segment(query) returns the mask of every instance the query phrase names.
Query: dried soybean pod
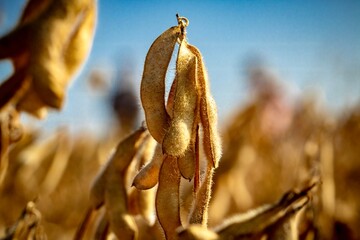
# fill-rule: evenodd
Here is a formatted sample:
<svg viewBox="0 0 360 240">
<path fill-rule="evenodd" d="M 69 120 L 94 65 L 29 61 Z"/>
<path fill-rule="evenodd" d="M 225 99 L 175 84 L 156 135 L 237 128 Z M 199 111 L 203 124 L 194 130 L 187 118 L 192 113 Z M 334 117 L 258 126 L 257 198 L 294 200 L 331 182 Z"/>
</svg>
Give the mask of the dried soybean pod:
<svg viewBox="0 0 360 240">
<path fill-rule="evenodd" d="M 198 143 L 199 135 L 198 130 L 199 132 L 199 111 L 198 113 L 199 107 L 198 109 L 199 103 L 199 97 L 198 95 L 197 102 L 197 106 L 195 110 L 195 114 L 192 131 L 192 135 L 190 143 L 190 145 L 183 156 L 178 157 L 178 165 L 181 175 L 186 179 L 190 181 L 195 175 L 194 184 L 194 192 L 196 192 L 199 185 L 200 164 L 199 159 L 199 148 Z"/>
<path fill-rule="evenodd" d="M 156 188 L 150 188 L 152 189 L 144 190 L 140 190 L 134 189 L 137 191 L 139 191 L 138 196 L 138 204 L 140 213 L 149 225 L 153 225 L 156 217 L 155 216 L 155 204 Z"/>
<path fill-rule="evenodd" d="M 108 166 L 108 171 L 106 175 L 105 204 L 107 217 L 110 224 L 111 229 L 119 239 L 136 239 L 138 234 L 137 231 L 137 227 L 135 221 L 132 216 L 127 214 L 128 210 L 128 203 L 127 194 L 124 181 L 124 174 L 134 156 L 139 145 L 143 143 L 145 130 L 144 128 L 140 128 L 120 143 L 117 148 Z"/>
<path fill-rule="evenodd" d="M 190 181 L 194 176 L 195 170 L 196 154 L 192 145 L 191 147 L 186 150 L 185 154 L 177 159 L 177 164 L 182 177 Z"/>
<path fill-rule="evenodd" d="M 55 0 L 47 2 L 45 0 L 40 6 L 39 12 L 35 11 L 33 6 L 37 5 L 38 1 L 29 1 L 29 7 L 26 8 L 21 20 L 27 24 L 20 23 L 13 31 L 0 39 L 0 59 L 5 58 L 12 58 L 16 71 L 21 67 L 26 68 L 28 74 L 32 76 L 33 84 L 32 82 L 33 89 L 42 101 L 48 106 L 59 109 L 62 105 L 63 101 L 64 90 L 62 86 L 66 85 L 70 78 L 64 64 L 64 50 L 66 46 L 70 46 L 69 42 L 73 33 L 76 32 L 75 26 L 85 9 L 95 1 L 91 0 L 67 1 L 69 0 Z M 16 44 L 21 41 L 24 44 Z"/>
<path fill-rule="evenodd" d="M 165 31 L 154 41 L 149 50 L 146 57 L 140 91 L 142 105 L 144 109 L 147 126 L 151 135 L 152 135 L 157 142 L 162 143 L 165 132 L 168 127 L 168 123 L 169 117 L 166 111 L 165 104 L 165 79 L 168 66 L 178 37 L 180 33 L 180 28 L 176 26 Z"/>
<path fill-rule="evenodd" d="M 162 164 L 164 160 L 164 157 L 162 153 L 161 145 L 157 144 L 155 151 L 155 153 L 151 161 L 144 167 L 143 167 L 135 177 L 132 184 L 134 186 L 138 189 L 141 190 L 146 190 L 154 187 L 158 182 L 160 169 Z"/>
<path fill-rule="evenodd" d="M 82 15 L 79 22 L 74 30 L 64 51 L 64 59 L 65 63 L 69 76 L 73 75 L 86 58 L 92 45 L 95 27 L 97 16 L 97 7 L 95 1 L 90 1 L 88 7 L 82 11 Z"/>
<path fill-rule="evenodd" d="M 214 171 L 212 164 L 208 163 L 206 175 L 204 180 L 200 187 L 196 193 L 194 202 L 192 208 L 189 221 L 190 224 L 200 224 L 204 226 L 205 227 L 207 226 L 208 218 L 208 209 L 211 196 L 212 180 L 213 175 Z"/>
<path fill-rule="evenodd" d="M 198 189 L 200 176 L 200 170 L 199 147 L 199 125 L 198 121 L 199 117 L 198 108 L 196 108 L 196 112 L 192 131 L 192 136 L 189 148 L 186 151 L 184 156 L 178 157 L 178 166 L 182 176 L 189 181 L 195 176 L 194 183 L 194 187 L 193 189 L 195 193 Z M 199 102 L 199 98 L 198 101 L 196 102 Z"/>
<path fill-rule="evenodd" d="M 122 174 L 122 173 L 119 169 L 111 168 L 107 176 L 107 183 L 105 193 L 105 201 L 106 213 L 108 220 L 110 224 L 110 228 L 119 239 L 136 239 L 137 235 L 137 228 L 134 220 L 132 216 L 127 215 L 128 208 L 127 207 L 127 195 Z"/>
<path fill-rule="evenodd" d="M 89 207 L 86 212 L 81 222 L 78 226 L 77 228 L 73 239 L 76 240 L 81 240 L 85 234 L 86 230 L 90 224 L 92 219 L 93 212 L 93 208 L 91 207 Z"/>
<path fill-rule="evenodd" d="M 148 225 L 153 225 L 155 218 L 155 202 L 156 188 L 152 188 L 147 190 L 139 190 L 136 188 L 132 189 L 136 192 L 135 197 L 136 204 L 139 212 L 143 217 L 146 221 Z M 140 166 L 142 166 L 149 163 L 153 157 L 155 152 L 156 147 L 158 144 L 154 138 L 149 134 L 145 143 L 141 150 L 141 155 L 139 160 Z M 160 162 L 159 169 L 160 169 L 161 164 Z"/>
<path fill-rule="evenodd" d="M 93 0 L 83 0 L 75 1 L 59 0 L 51 2 L 46 10 L 37 18 L 29 24 L 32 30 L 30 50 L 31 54 L 30 60 L 29 71 L 34 78 L 33 84 L 36 91 L 39 96 L 48 106 L 59 109 L 62 105 L 62 98 L 64 89 L 60 87 L 65 85 L 70 79 L 64 63 L 64 50 L 69 43 L 72 35 L 76 30 L 75 27 L 85 9 L 89 7 Z"/>
<path fill-rule="evenodd" d="M 203 141 L 204 143 L 204 150 L 208 160 L 213 162 L 213 166 L 217 168 L 221 155 L 221 140 L 218 132 L 217 125 L 217 113 L 216 104 L 214 100 L 211 95 L 210 90 L 208 77 L 203 59 L 201 54 L 199 50 L 194 46 L 188 45 L 189 50 L 194 54 L 195 54 L 198 61 L 197 76 L 198 74 L 198 83 L 200 87 L 201 94 L 200 107 L 200 112 L 201 122 L 203 127 L 204 137 Z"/>
<path fill-rule="evenodd" d="M 74 25 L 72 32 L 69 34 L 69 38 L 63 49 L 61 58 L 64 63 L 63 73 L 67 76 L 61 79 L 56 79 L 56 81 L 49 82 L 49 85 L 51 92 L 55 93 L 59 106 L 63 105 L 64 100 L 66 92 L 66 88 L 69 82 L 75 73 L 87 57 L 90 49 L 92 45 L 96 20 L 96 11 L 97 13 L 96 1 L 90 0 L 88 6 L 82 10 L 79 14 L 78 18 Z M 28 96 L 20 102 L 25 111 L 29 109 L 31 113 L 36 112 L 38 111 L 32 109 L 32 107 L 27 104 L 30 100 Z"/>
<path fill-rule="evenodd" d="M 176 227 L 181 226 L 180 217 L 180 212 L 179 191 L 181 176 L 177 166 L 177 162 L 176 158 L 171 156 L 167 156 L 162 164 L 159 176 L 159 183 L 157 192 L 156 197 L 156 209 L 157 217 L 165 233 L 166 239 L 177 239 Z"/>
<path fill-rule="evenodd" d="M 192 224 L 194 225 L 189 225 L 186 229 L 182 229 L 178 234 L 180 238 L 180 239 L 185 240 L 205 240 L 203 239 L 210 240 L 219 240 L 220 238 L 216 233 L 209 229 L 199 224 Z"/>
<path fill-rule="evenodd" d="M 94 227 L 95 231 L 94 232 L 94 239 L 101 240 L 106 240 L 109 230 L 109 223 L 106 217 L 106 212 L 104 211 L 102 212 L 100 212 L 97 223 Z M 73 240 L 79 240 L 77 239 L 73 238 L 75 239 Z"/>
<path fill-rule="evenodd" d="M 139 146 L 145 138 L 146 133 L 146 129 L 141 127 L 125 139 L 119 143 L 115 151 L 95 179 L 90 190 L 90 202 L 93 208 L 96 209 L 102 206 L 104 202 L 105 198 L 105 190 L 108 184 L 114 184 L 107 182 L 107 175 L 109 175 L 112 168 L 114 168 L 119 171 L 122 176 L 131 162 Z"/>
<path fill-rule="evenodd" d="M 144 138 L 144 143 L 139 150 L 138 159 L 138 163 L 136 166 L 136 170 L 140 170 L 141 167 L 149 163 L 152 159 L 154 155 L 157 144 L 158 144 L 154 138 L 149 134 L 148 133 L 145 140 Z"/>
<path fill-rule="evenodd" d="M 134 157 L 137 152 L 137 151 L 141 144 L 143 144 L 144 140 L 146 136 L 148 133 L 145 128 L 141 127 L 117 145 L 115 152 L 111 158 L 111 167 L 116 168 L 122 174 L 124 174 Z"/>
<path fill-rule="evenodd" d="M 171 119 L 172 117 L 173 119 L 173 107 L 175 95 L 176 89 L 177 79 L 175 78 L 172 84 L 169 92 L 168 97 L 166 108 L 167 112 Z"/>
<path fill-rule="evenodd" d="M 285 216 L 280 219 L 272 226 L 267 230 L 267 239 L 272 240 L 297 240 L 298 238 L 298 217 L 295 215 L 298 215 L 298 211 L 292 211 L 288 213 Z"/>
<path fill-rule="evenodd" d="M 182 41 L 178 52 L 178 56 L 176 66 L 176 78 L 177 80 L 175 97 L 173 105 L 173 117 L 171 120 L 170 125 L 163 139 L 163 152 L 166 154 L 177 157 L 184 155 L 187 148 L 188 148 L 191 141 L 197 106 L 197 97 L 196 74 L 197 62 L 194 54 L 193 54 L 188 50 L 186 41 Z"/>
<path fill-rule="evenodd" d="M 109 164 L 103 167 L 103 168 L 97 176 L 96 176 L 94 181 L 90 189 L 90 203 L 93 208 L 96 209 L 100 208 L 104 203 L 105 199 L 106 178 L 106 177 L 109 171 L 109 167 L 108 166 Z M 109 160 L 108 164 L 110 162 Z"/>
</svg>

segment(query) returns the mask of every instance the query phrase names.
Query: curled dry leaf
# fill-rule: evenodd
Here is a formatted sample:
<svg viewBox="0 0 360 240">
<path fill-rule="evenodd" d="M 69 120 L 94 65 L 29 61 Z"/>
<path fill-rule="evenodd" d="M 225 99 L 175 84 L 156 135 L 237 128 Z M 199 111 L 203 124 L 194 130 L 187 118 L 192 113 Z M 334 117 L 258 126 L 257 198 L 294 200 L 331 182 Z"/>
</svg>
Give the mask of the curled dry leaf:
<svg viewBox="0 0 360 240">
<path fill-rule="evenodd" d="M 180 28 L 176 26 L 167 30 L 158 37 L 151 46 L 146 57 L 140 91 L 142 105 L 144 109 L 147 126 L 151 135 L 152 135 L 157 142 L 162 143 L 165 132 L 167 130 L 169 117 L 166 111 L 165 104 L 165 79 L 168 66 L 177 40 L 180 33 Z"/>
<path fill-rule="evenodd" d="M 309 200 L 309 195 L 311 190 L 317 183 L 302 190 L 301 192 L 297 193 L 293 191 L 288 192 L 281 198 L 279 202 L 273 205 L 267 205 L 253 210 L 243 215 L 239 215 L 232 218 L 228 219 L 222 224 L 214 228 L 214 231 L 218 234 L 224 239 L 229 239 L 237 237 L 254 236 L 258 236 L 264 234 L 266 234 L 266 230 L 270 227 L 275 225 L 280 222 L 281 222 L 277 227 L 279 230 L 279 225 L 282 229 L 281 223 L 288 223 L 283 221 L 284 217 L 293 214 L 297 212 L 301 209 L 307 204 Z"/>
<path fill-rule="evenodd" d="M 173 106 L 173 118 L 171 119 L 170 126 L 163 139 L 163 152 L 166 154 L 177 157 L 183 156 L 189 145 L 191 140 L 197 106 L 197 100 L 196 75 L 197 62 L 195 57 L 187 48 L 187 44 L 184 40 L 180 46 L 176 66 L 176 79 L 177 79 L 175 96 Z"/>
</svg>

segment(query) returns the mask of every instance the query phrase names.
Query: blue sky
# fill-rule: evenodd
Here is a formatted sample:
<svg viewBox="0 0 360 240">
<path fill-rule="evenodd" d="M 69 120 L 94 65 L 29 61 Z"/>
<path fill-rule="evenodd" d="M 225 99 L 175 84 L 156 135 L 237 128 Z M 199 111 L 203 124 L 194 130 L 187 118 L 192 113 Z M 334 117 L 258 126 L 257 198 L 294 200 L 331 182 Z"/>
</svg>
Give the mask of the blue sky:
<svg viewBox="0 0 360 240">
<path fill-rule="evenodd" d="M 132 63 L 135 87 L 138 92 L 145 57 L 149 47 L 156 37 L 169 27 L 176 24 L 175 13 L 186 17 L 191 21 L 187 30 L 189 42 L 197 47 L 202 51 L 210 77 L 212 92 L 218 104 L 221 121 L 225 121 L 234 109 L 244 103 L 247 95 L 244 71 L 244 63 L 249 56 L 256 55 L 264 59 L 279 76 L 284 81 L 300 91 L 311 88 L 321 91 L 327 106 L 337 109 L 360 100 L 360 1 L 293 1 L 289 0 L 267 1 L 254 0 L 242 1 L 138 1 L 99 0 L 99 16 L 93 48 L 89 58 L 78 77 L 73 82 L 68 92 L 68 97 L 64 110 L 59 113 L 52 113 L 44 123 L 50 126 L 68 124 L 101 128 L 106 127 L 108 110 L 103 106 L 107 99 L 104 95 L 91 92 L 87 86 L 86 79 L 91 69 L 101 69 L 113 77 L 123 64 Z M 0 35 L 6 32 L 15 24 L 20 10 L 24 4 L 24 0 L 0 0 L 0 7 L 5 12 L 0 29 Z M 0 66 L 0 79 L 4 79 L 11 72 L 9 64 L 2 62 Z M 169 75 L 174 74 L 173 66 L 169 71 Z"/>
</svg>

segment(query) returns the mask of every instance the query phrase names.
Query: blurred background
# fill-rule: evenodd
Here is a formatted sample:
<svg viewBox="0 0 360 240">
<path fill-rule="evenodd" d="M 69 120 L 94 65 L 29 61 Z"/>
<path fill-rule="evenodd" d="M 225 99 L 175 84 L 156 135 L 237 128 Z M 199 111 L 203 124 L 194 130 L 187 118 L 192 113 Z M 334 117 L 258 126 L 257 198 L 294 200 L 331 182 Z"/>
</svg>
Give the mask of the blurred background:
<svg viewBox="0 0 360 240">
<path fill-rule="evenodd" d="M 289 94 L 293 100 L 306 92 L 315 94 L 319 101 L 336 114 L 342 109 L 359 102 L 360 94 L 360 1 L 354 1 L 251 1 L 183 1 L 179 3 L 175 1 L 126 1 L 109 0 L 98 2 L 99 6 L 98 20 L 94 44 L 88 60 L 70 87 L 63 111 L 52 113 L 46 120 L 41 122 L 28 120 L 34 124 L 46 125 L 49 130 L 63 124 L 70 125 L 72 129 L 91 128 L 94 132 L 101 133 L 110 121 L 111 107 L 108 102 L 112 95 L 121 88 L 120 81 L 129 82 L 138 99 L 144 60 L 149 47 L 156 37 L 167 28 L 176 24 L 176 12 L 190 20 L 190 24 L 187 30 L 189 42 L 197 46 L 202 52 L 210 75 L 212 92 L 218 105 L 220 121 L 224 121 L 230 117 L 234 108 L 246 102 L 249 95 L 247 76 L 250 65 L 261 65 L 269 69 L 286 87 Z M 15 25 L 25 3 L 25 0 L 0 0 L 0 34 L 6 33 Z M 0 66 L 0 79 L 4 79 L 12 73 L 10 62 L 1 61 Z M 167 77 L 172 78 L 174 74 L 174 66 L 172 66 Z"/>
<path fill-rule="evenodd" d="M 187 28 L 188 41 L 199 48 L 202 53 L 210 76 L 211 90 L 218 107 L 220 135 L 223 141 L 223 156 L 214 176 L 214 188 L 209 210 L 209 226 L 215 226 L 231 215 L 242 213 L 270 203 L 275 203 L 289 190 L 302 189 L 321 177 L 321 186 L 316 189 L 299 222 L 299 239 L 360 239 L 360 164 L 359 160 L 360 152 L 360 1 L 195 1 L 134 1 L 98 0 L 98 21 L 92 49 L 86 62 L 70 84 L 62 111 L 52 111 L 43 121 L 24 114 L 20 122 L 15 114 L 13 125 L 24 125 L 22 140 L 1 152 L 9 161 L 0 175 L 0 237 L 22 216 L 21 210 L 34 200 L 43 218 L 42 222 L 49 239 L 69 239 L 76 232 L 89 205 L 89 189 L 99 171 L 120 139 L 139 126 L 144 119 L 139 96 L 140 83 L 146 54 L 153 41 L 165 30 L 177 24 L 175 13 L 187 17 L 191 23 Z M 15 26 L 25 4 L 25 0 L 0 0 L 0 35 L 4 35 Z M 10 61 L 0 61 L 0 82 L 8 78 L 13 72 Z M 89 227 L 89 235 L 101 228 L 101 222 L 96 219 L 104 219 L 104 208 Z M 168 86 L 175 75 L 175 49 L 167 77 Z M 192 193 L 184 191 L 183 207 L 190 211 Z M 125 186 L 129 195 L 135 191 L 127 181 Z M 130 174 L 135 174 L 141 167 L 139 163 Z M 140 225 L 146 229 L 152 227 Z"/>
</svg>

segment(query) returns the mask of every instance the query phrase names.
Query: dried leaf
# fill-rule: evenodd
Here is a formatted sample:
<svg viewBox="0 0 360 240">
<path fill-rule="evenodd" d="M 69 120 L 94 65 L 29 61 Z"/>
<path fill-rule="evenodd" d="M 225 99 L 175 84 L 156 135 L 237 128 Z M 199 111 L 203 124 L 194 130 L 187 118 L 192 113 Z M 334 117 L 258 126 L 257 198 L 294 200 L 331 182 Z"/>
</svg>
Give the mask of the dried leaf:
<svg viewBox="0 0 360 240">
<path fill-rule="evenodd" d="M 301 192 L 297 193 L 293 191 L 290 191 L 283 196 L 277 204 L 271 205 L 267 205 L 253 210 L 246 214 L 242 215 L 238 215 L 225 221 L 224 223 L 218 226 L 214 229 L 222 238 L 227 239 L 236 237 L 255 236 L 263 233 L 266 229 L 274 224 L 291 212 L 295 212 L 301 209 L 307 204 L 309 200 L 308 193 L 316 184 L 314 184 L 302 190 Z"/>
</svg>

